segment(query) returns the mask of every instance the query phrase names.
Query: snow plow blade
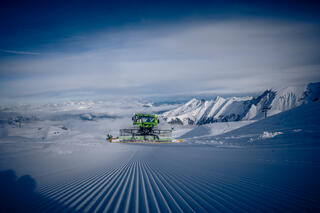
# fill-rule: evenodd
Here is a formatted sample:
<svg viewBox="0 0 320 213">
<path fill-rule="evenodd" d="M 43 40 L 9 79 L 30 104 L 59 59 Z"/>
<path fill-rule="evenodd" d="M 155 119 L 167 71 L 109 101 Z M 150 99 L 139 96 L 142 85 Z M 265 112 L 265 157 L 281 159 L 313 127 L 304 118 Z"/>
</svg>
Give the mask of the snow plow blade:
<svg viewBox="0 0 320 213">
<path fill-rule="evenodd" d="M 115 138 L 111 138 L 109 141 L 112 143 L 149 143 L 156 144 L 173 143 L 180 143 L 184 141 L 181 139 L 176 139 L 160 140 L 162 139 L 158 140 L 151 140 L 135 139 L 127 139 Z"/>
</svg>

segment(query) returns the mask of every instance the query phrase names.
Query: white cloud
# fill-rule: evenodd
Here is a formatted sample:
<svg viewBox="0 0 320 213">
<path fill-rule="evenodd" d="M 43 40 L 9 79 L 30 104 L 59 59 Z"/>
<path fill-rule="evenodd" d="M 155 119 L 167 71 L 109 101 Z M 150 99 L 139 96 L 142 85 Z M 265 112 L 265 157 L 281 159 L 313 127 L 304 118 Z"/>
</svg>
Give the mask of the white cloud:
<svg viewBox="0 0 320 213">
<path fill-rule="evenodd" d="M 12 54 L 23 55 L 37 55 L 41 53 L 36 52 L 24 51 L 10 50 L 4 49 L 0 49 L 0 52 L 8 53 Z"/>
<path fill-rule="evenodd" d="M 318 26 L 306 23 L 286 22 L 274 20 L 230 20 L 226 21 L 208 21 L 188 23 L 178 23 L 167 26 L 162 26 L 147 28 L 132 28 L 114 32 L 104 32 L 86 36 L 76 41 L 70 40 L 68 46 L 72 46 L 75 50 L 64 53 L 57 50 L 35 58 L 6 60 L 0 64 L 0 76 L 11 76 L 13 80 L 1 82 L 2 88 L 1 96 L 38 93 L 46 91 L 58 91 L 87 88 L 108 89 L 126 89 L 145 88 L 146 92 L 154 87 L 152 91 L 157 90 L 160 95 L 162 91 L 171 92 L 179 92 L 198 93 L 202 91 L 209 91 L 223 93 L 255 92 L 266 88 L 300 84 L 320 80 L 319 63 L 316 59 L 320 57 L 319 32 Z M 80 47 L 85 47 L 86 51 L 76 51 Z"/>
</svg>

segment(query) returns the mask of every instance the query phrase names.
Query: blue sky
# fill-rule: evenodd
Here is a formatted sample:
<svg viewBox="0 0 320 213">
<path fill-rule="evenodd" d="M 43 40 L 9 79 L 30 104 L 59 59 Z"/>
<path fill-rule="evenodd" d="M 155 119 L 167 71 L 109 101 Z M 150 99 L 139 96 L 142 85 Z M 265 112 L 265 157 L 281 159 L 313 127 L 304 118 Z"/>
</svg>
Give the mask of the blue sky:
<svg viewBox="0 0 320 213">
<path fill-rule="evenodd" d="M 120 1 L 54 1 L 50 4 L 46 1 L 13 1 L 0 8 L 0 92 L 1 102 L 31 97 L 40 99 L 61 96 L 65 94 L 89 98 L 94 96 L 111 97 L 134 96 L 140 97 L 149 96 L 193 95 L 214 94 L 245 94 L 258 92 L 264 89 L 303 84 L 320 80 L 320 42 L 319 7 L 316 2 L 274 1 L 263 3 L 256 1 L 195 1 Z"/>
</svg>

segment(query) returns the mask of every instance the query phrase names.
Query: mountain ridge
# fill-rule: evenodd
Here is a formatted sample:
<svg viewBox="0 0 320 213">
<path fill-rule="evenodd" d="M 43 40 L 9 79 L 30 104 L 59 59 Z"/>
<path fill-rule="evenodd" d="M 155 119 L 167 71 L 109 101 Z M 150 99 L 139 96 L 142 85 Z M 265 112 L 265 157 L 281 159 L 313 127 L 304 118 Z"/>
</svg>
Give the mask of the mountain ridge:
<svg viewBox="0 0 320 213">
<path fill-rule="evenodd" d="M 266 90 L 256 97 L 249 96 L 241 97 L 233 97 L 225 98 L 218 96 L 211 100 L 198 99 L 193 98 L 186 103 L 172 110 L 162 113 L 161 116 L 164 120 L 171 124 L 188 125 L 199 125 L 217 122 L 223 122 L 247 120 L 259 120 L 264 118 L 264 114 L 263 109 L 266 108 L 268 109 L 267 115 L 273 115 L 288 110 L 306 103 L 317 101 L 320 99 L 320 82 L 315 83 L 310 83 L 306 85 L 297 87 L 288 87 L 277 89 L 268 89 Z"/>
</svg>

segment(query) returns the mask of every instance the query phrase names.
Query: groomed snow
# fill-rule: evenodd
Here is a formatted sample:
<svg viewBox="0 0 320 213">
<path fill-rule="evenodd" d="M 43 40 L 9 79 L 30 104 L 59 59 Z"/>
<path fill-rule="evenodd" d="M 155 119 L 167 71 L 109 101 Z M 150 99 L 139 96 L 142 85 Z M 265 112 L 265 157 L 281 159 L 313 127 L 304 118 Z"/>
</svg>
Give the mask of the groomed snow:
<svg viewBox="0 0 320 213">
<path fill-rule="evenodd" d="M 320 101 L 295 108 L 256 122 L 250 121 L 223 123 L 216 123 L 199 127 L 189 126 L 180 129 L 175 125 L 175 135 L 184 134 L 185 142 L 176 144 L 113 144 L 105 141 L 106 132 L 115 132 L 129 120 L 123 117 L 96 116 L 96 119 L 81 119 L 79 115 L 90 112 L 69 110 L 61 114 L 61 109 L 47 116 L 43 113 L 41 119 L 26 119 L 20 124 L 19 119 L 10 123 L 1 123 L 0 155 L 0 168 L 1 190 L 1 196 L 18 192 L 12 196 L 17 198 L 27 190 L 30 196 L 24 199 L 33 205 L 23 210 L 31 212 L 205 212 L 319 212 L 320 194 L 318 189 L 320 176 L 319 140 L 320 132 Z M 5 187 L 9 182 L 18 185 L 19 191 L 12 191 L 10 187 Z M 35 188 L 27 187 L 26 183 L 35 183 Z M 16 206 L 26 204 L 18 200 L 14 202 Z M 55 113 L 64 116 L 56 119 Z M 101 114 L 109 113 L 106 109 Z M 129 108 L 123 110 L 129 113 Z M 102 115 L 91 111 L 95 115 Z"/>
</svg>

